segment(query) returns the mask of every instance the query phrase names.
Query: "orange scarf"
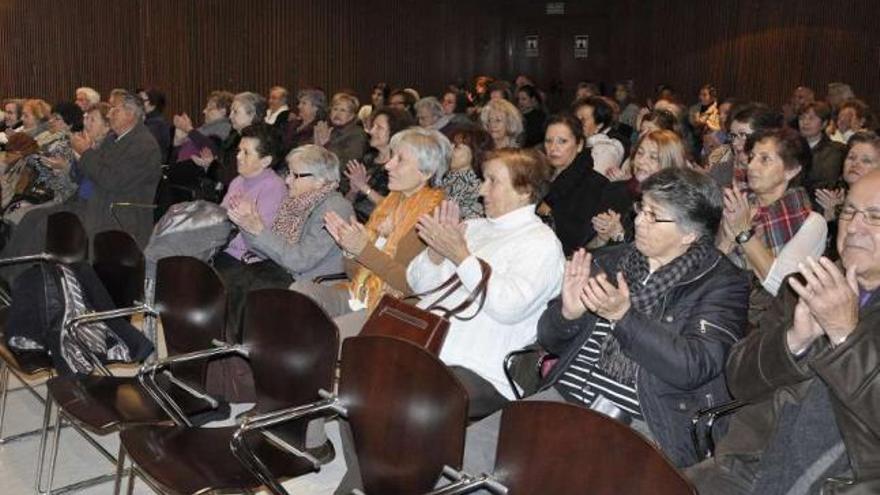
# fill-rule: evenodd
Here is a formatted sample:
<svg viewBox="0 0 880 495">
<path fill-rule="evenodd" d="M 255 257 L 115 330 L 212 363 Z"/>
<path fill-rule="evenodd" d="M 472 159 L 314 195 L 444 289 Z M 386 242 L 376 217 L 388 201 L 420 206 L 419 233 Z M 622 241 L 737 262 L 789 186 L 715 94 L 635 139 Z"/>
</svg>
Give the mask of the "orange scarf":
<svg viewBox="0 0 880 495">
<path fill-rule="evenodd" d="M 380 250 L 394 259 L 400 241 L 412 231 L 421 215 L 432 213 L 444 198 L 443 190 L 426 186 L 408 198 L 399 192 L 391 192 L 375 209 L 366 225 L 370 237 L 369 242 L 375 244 L 381 225 L 390 219 L 391 232 L 386 235 L 386 241 Z M 350 294 L 367 305 L 368 312 L 371 312 L 385 292 L 400 298 L 403 294 L 393 289 L 378 276 L 365 267 L 359 266 L 348 287 Z"/>
</svg>

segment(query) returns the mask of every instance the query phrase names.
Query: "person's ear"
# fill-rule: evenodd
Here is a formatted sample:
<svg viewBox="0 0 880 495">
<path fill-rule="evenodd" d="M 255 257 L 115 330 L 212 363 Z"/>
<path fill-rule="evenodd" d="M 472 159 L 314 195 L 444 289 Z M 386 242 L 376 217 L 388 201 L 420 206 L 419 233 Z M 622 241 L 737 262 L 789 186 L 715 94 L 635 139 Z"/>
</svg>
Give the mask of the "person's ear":
<svg viewBox="0 0 880 495">
<path fill-rule="evenodd" d="M 260 159 L 260 163 L 262 168 L 267 168 L 272 165 L 273 159 L 272 155 L 266 155 Z"/>
<path fill-rule="evenodd" d="M 696 242 L 699 236 L 695 233 L 691 232 L 681 237 L 681 241 L 682 245 L 689 246 Z"/>
</svg>

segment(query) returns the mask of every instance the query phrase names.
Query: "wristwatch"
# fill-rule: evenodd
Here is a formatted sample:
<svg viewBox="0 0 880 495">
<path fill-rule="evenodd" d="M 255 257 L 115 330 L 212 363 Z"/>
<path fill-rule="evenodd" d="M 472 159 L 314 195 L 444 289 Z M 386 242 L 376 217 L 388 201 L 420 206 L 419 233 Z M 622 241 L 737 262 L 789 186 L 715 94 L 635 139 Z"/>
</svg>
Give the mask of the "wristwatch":
<svg viewBox="0 0 880 495">
<path fill-rule="evenodd" d="M 736 235 L 735 240 L 736 243 L 741 245 L 746 243 L 753 237 L 754 231 L 751 227 L 749 229 L 742 231 Z"/>
</svg>

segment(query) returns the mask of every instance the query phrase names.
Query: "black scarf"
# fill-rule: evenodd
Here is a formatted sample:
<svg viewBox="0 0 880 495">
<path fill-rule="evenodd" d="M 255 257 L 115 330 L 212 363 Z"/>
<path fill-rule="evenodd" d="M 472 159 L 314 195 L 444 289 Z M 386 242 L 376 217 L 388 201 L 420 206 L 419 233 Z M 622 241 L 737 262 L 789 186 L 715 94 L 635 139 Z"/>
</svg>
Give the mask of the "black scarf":
<svg viewBox="0 0 880 495">
<path fill-rule="evenodd" d="M 692 244 L 685 253 L 663 266 L 653 273 L 649 271 L 648 259 L 631 244 L 628 251 L 621 259 L 616 270 L 622 272 L 630 291 L 631 309 L 649 317 L 660 317 L 656 313 L 661 302 L 671 289 L 687 276 L 692 274 L 714 251 L 714 247 L 705 236 Z M 624 354 L 612 331 L 602 344 L 601 354 L 598 365 L 608 375 L 624 385 L 634 386 L 639 366 Z"/>
</svg>

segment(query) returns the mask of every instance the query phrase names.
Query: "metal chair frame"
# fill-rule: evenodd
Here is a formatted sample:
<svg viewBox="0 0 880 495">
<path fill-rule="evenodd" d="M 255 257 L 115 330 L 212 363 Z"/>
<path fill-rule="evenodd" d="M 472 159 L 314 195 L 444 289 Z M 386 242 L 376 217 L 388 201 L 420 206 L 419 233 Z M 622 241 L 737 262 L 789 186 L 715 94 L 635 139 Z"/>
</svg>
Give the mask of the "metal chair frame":
<svg viewBox="0 0 880 495">
<path fill-rule="evenodd" d="M 55 374 L 53 369 L 40 370 L 32 374 L 25 373 L 12 367 L 4 360 L 0 360 L 0 445 L 5 445 L 22 440 L 43 432 L 42 429 L 31 430 L 6 437 L 2 436 L 5 418 L 7 399 L 10 392 L 26 391 L 45 407 L 46 399 L 25 379 L 25 375 L 33 377 L 46 372 L 50 378 Z M 48 253 L 40 253 L 40 254 L 20 256 L 11 258 L 0 259 L 0 266 L 37 262 L 41 262 L 53 264 L 60 264 L 69 262 L 74 260 L 61 257 Z M 9 377 L 11 373 L 23 386 L 13 389 L 9 389 Z"/>
</svg>

